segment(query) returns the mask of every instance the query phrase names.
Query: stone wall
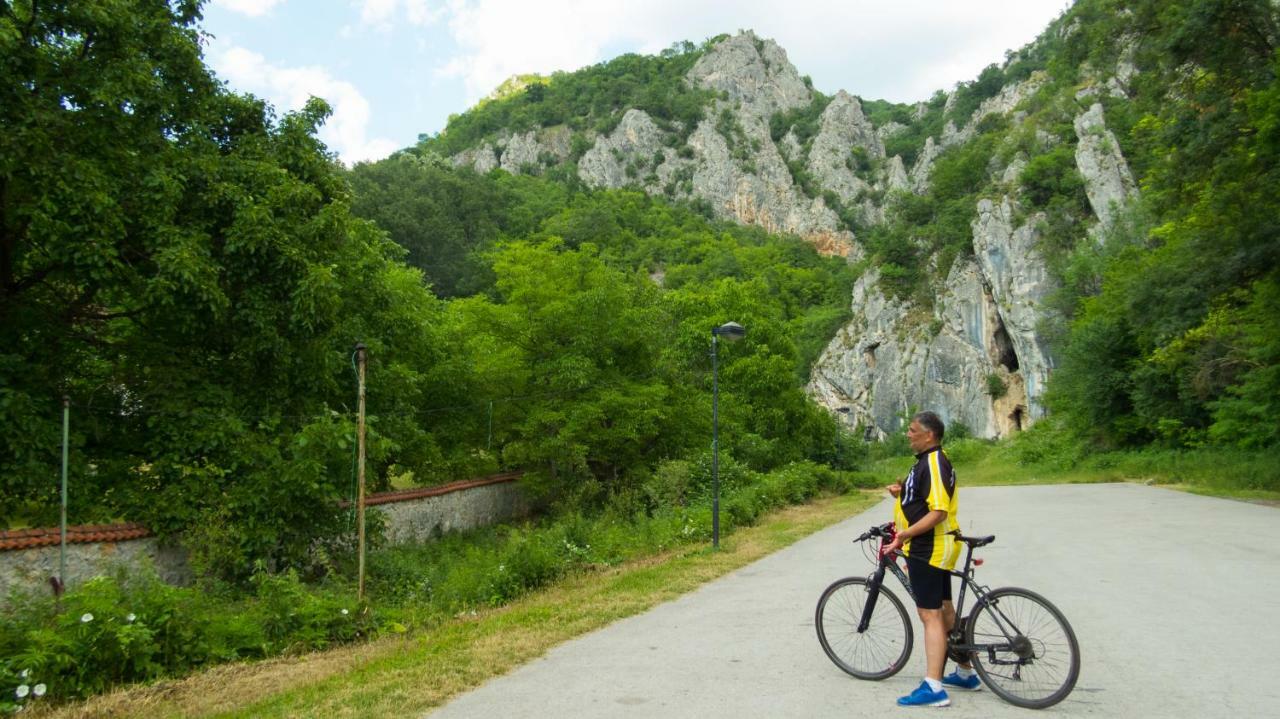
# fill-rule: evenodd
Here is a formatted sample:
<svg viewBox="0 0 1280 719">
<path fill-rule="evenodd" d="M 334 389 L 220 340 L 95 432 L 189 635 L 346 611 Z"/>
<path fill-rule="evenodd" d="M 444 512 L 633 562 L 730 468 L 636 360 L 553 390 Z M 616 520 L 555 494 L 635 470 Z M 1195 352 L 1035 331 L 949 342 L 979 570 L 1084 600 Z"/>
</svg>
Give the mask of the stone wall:
<svg viewBox="0 0 1280 719">
<path fill-rule="evenodd" d="M 527 515 L 531 510 L 531 503 L 516 481 L 520 473 L 510 473 L 434 487 L 413 489 L 369 495 L 366 505 L 384 514 L 387 542 L 395 544 L 432 539 L 446 533 L 472 529 Z M 191 583 L 193 577 L 183 548 L 164 544 L 139 524 L 69 526 L 66 553 L 67 584 L 71 589 L 96 576 L 149 562 L 165 581 L 179 585 Z M 60 531 L 56 528 L 0 531 L 0 604 L 14 590 L 50 589 L 50 578 L 59 576 Z"/>
<path fill-rule="evenodd" d="M 386 518 L 386 538 L 391 545 L 432 539 L 446 533 L 487 526 L 512 518 L 526 516 L 531 510 L 530 500 L 515 481 L 520 475 L 513 473 L 439 487 L 408 490 L 377 495 L 369 498 L 367 504 L 379 510 Z"/>
</svg>

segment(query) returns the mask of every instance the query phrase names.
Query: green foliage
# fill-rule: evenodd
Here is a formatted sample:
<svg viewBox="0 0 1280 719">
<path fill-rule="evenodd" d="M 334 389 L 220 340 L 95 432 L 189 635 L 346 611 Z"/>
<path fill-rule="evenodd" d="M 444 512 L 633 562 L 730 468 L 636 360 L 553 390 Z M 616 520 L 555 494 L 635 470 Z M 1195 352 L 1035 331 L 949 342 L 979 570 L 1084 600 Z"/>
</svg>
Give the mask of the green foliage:
<svg viewBox="0 0 1280 719">
<path fill-rule="evenodd" d="M 976 80 L 969 82 L 962 82 L 957 85 L 955 96 L 949 118 L 955 120 L 957 127 L 966 124 L 983 100 L 993 97 L 999 93 L 1006 83 L 1005 74 L 1000 66 L 992 64 L 984 68 Z"/>
<path fill-rule="evenodd" d="M 501 133 L 520 132 L 565 124 L 575 131 L 591 129 L 600 134 L 611 132 L 628 108 L 644 110 L 661 126 L 683 138 L 692 132 L 715 96 L 712 92 L 693 88 L 685 80 L 685 76 L 699 57 L 724 36 L 717 36 L 699 46 L 688 42 L 679 43 L 656 56 L 629 54 L 572 73 L 556 72 L 548 78 L 531 77 L 521 92 L 500 92 L 465 113 L 451 116 L 444 131 L 434 137 L 422 137 L 414 151 L 435 153 L 446 157 L 479 145 Z"/>
<path fill-rule="evenodd" d="M 10 697 L 17 682 L 47 686 L 46 701 L 63 701 L 102 692 L 119 685 L 181 674 L 215 663 L 272 656 L 287 650 L 315 649 L 364 638 L 379 630 L 379 612 L 360 611 L 350 590 L 305 586 L 292 574 L 274 576 L 255 574 L 253 596 L 237 600 L 196 589 L 175 587 L 162 583 L 151 570 L 128 575 L 99 577 L 67 593 L 58 609 L 51 599 L 11 597 L 6 622 L 0 632 L 0 682 Z"/>
<path fill-rule="evenodd" d="M 1073 203 L 1078 209 L 1086 209 L 1088 200 L 1084 190 L 1084 182 L 1076 168 L 1073 146 L 1064 144 L 1056 147 L 1046 153 L 1033 157 L 1020 174 L 1019 180 L 1024 197 L 1036 208 L 1047 208 L 1055 199 L 1062 198 Z"/>
<path fill-rule="evenodd" d="M 336 534 L 344 528 L 337 501 L 349 492 L 352 458 L 354 381 L 349 348 L 361 339 L 376 360 L 369 370 L 370 402 L 383 416 L 370 418 L 369 455 L 375 489 L 385 467 L 395 463 L 423 473 L 459 460 L 436 444 L 420 414 L 423 396 L 452 398 L 469 391 L 448 339 L 435 332 L 443 308 L 423 287 L 421 275 L 400 263 L 404 252 L 372 224 L 352 217 L 344 174 L 314 137 L 329 108 L 319 99 L 278 120 L 261 102 L 224 91 L 201 64 L 192 3 L 107 10 L 92 2 L 6 8 L 0 15 L 4 70 L 0 101 L 0 258 L 0 340 L 0 446 L 1 520 L 51 525 L 55 519 L 61 396 L 72 401 L 72 522 L 128 517 L 167 535 L 192 526 L 205 529 L 200 547 L 209 572 L 244 580 L 254 557 L 281 567 L 303 563 L 316 537 Z"/>
<path fill-rule="evenodd" d="M 1226 346 L 1208 355 L 1227 360 L 1218 368 L 1228 373 L 1231 381 L 1224 396 L 1208 400 L 1214 413 L 1209 433 L 1217 441 L 1247 449 L 1273 447 L 1280 443 L 1280 430 L 1272 419 L 1280 409 L 1280 277 L 1274 273 L 1252 286 L 1244 304 L 1237 310 L 1228 310 L 1212 313 L 1204 324 L 1187 334 L 1184 340 L 1200 343 L 1222 343 Z M 1182 350 L 1181 343 L 1172 343 L 1171 349 Z M 1221 385 L 1225 378 L 1217 378 L 1216 384 Z"/>
<path fill-rule="evenodd" d="M 1109 245 L 1101 253 L 1076 251 L 1065 273 L 1074 294 L 1062 303 L 1079 309 L 1062 341 L 1064 362 L 1050 384 L 1052 406 L 1079 435 L 1112 447 L 1154 442 L 1173 447 L 1196 447 L 1208 441 L 1251 447 L 1273 446 L 1278 436 L 1257 421 L 1271 411 L 1277 356 L 1272 348 L 1280 329 L 1266 310 L 1279 244 L 1270 218 L 1279 209 L 1273 192 L 1280 150 L 1275 129 L 1280 112 L 1280 60 L 1276 59 L 1277 13 L 1269 2 L 1140 3 L 1131 18 L 1145 33 L 1136 55 L 1145 68 L 1127 116 L 1137 116 L 1125 141 L 1146 173 L 1138 215 L 1144 220 L 1121 247 Z M 1225 53 L 1223 37 L 1238 38 L 1238 49 Z M 1107 3 L 1087 3 L 1080 12 L 1098 13 Z"/>
<path fill-rule="evenodd" d="M 425 279 L 440 297 L 448 297 L 473 294 L 492 285 L 492 275 L 480 254 L 492 246 L 512 214 L 511 207 L 515 202 L 514 194 L 501 184 L 477 176 L 466 169 L 452 170 L 442 160 L 402 152 L 382 162 L 356 164 L 349 176 L 353 192 L 351 212 L 375 222 L 407 251 L 406 262 L 422 271 Z"/>
<path fill-rule="evenodd" d="M 938 91 L 924 106 L 924 114 L 918 118 L 911 116 L 905 130 L 901 130 L 885 140 L 886 156 L 891 157 L 895 155 L 901 156 L 905 166 L 910 167 L 916 162 L 919 153 L 924 147 L 928 137 L 940 137 L 945 123 L 944 110 L 947 99 L 946 92 Z"/>
<path fill-rule="evenodd" d="M 998 399 L 1003 397 L 1007 394 L 1008 388 L 1007 384 L 1001 375 L 994 373 L 986 375 L 986 393 L 993 399 Z"/>
<path fill-rule="evenodd" d="M 811 103 L 806 106 L 774 114 L 770 119 L 770 134 L 774 142 L 780 142 L 789 131 L 794 132 L 797 141 L 807 155 L 810 146 L 819 129 L 821 116 L 830 102 L 832 98 L 815 91 Z"/>
</svg>

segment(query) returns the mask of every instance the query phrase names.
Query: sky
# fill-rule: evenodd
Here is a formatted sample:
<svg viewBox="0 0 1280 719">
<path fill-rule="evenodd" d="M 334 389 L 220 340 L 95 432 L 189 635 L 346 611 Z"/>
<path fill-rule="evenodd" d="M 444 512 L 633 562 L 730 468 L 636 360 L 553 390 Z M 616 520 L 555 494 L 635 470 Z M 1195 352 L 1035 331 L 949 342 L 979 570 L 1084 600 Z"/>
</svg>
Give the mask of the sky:
<svg viewBox="0 0 1280 719">
<path fill-rule="evenodd" d="M 752 0 L 240 0 L 212 0 L 204 6 L 205 60 L 231 89 L 267 99 L 279 113 L 300 109 L 312 94 L 328 101 L 334 110 L 319 136 L 345 164 L 378 159 L 444 129 L 450 115 L 463 112 L 513 74 L 571 71 L 630 52 L 654 54 L 684 39 L 699 43 L 715 35 L 747 29 L 779 43 L 801 75 L 810 75 L 817 90 L 830 95 L 841 89 L 864 98 L 908 102 L 926 100 L 935 92 L 976 78 L 981 69 L 1030 42 L 1069 5 L 1069 0 Z"/>
</svg>

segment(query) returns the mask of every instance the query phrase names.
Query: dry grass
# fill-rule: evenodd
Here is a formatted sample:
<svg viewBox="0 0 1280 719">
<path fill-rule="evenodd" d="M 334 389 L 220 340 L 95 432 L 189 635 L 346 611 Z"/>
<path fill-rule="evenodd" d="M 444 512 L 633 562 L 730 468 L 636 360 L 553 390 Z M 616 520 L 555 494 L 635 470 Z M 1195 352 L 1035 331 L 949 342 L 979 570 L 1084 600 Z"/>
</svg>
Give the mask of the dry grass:
<svg viewBox="0 0 1280 719">
<path fill-rule="evenodd" d="M 556 645 L 679 596 L 868 507 L 880 498 L 879 491 L 824 499 L 775 512 L 753 527 L 740 529 L 723 541 L 719 553 L 704 547 L 686 548 L 610 569 L 572 576 L 507 606 L 463 616 L 410 636 L 385 638 L 364 644 L 296 657 L 219 667 L 184 679 L 124 689 L 77 704 L 32 714 L 43 717 L 323 717 L 327 719 L 418 716 L 458 695 L 546 653 Z"/>
</svg>

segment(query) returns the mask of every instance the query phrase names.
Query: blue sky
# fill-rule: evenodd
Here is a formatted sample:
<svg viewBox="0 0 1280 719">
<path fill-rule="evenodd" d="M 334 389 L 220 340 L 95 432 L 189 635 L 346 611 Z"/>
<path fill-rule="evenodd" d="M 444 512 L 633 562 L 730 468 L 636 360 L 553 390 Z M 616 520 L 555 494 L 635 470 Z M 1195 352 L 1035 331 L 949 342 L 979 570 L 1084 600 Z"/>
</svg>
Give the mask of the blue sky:
<svg viewBox="0 0 1280 719">
<path fill-rule="evenodd" d="M 831 95 L 840 88 L 859 96 L 905 102 L 927 99 L 934 92 L 974 78 L 986 64 L 1003 61 L 1005 51 L 1026 45 L 1069 5 L 1067 0 L 787 0 L 737 0 L 733 2 L 702 0 L 298 0 L 212 0 L 205 7 L 206 61 L 231 88 L 265 98 L 281 112 L 300 108 L 310 94 L 325 98 L 335 109 L 319 136 L 346 163 L 376 159 L 415 142 L 419 134 L 440 132 L 450 115 L 462 112 L 512 74 L 576 69 L 628 52 L 654 53 L 680 40 L 700 41 L 721 33 L 750 29 L 781 44 L 801 74 L 811 75 L 817 89 Z"/>
</svg>

